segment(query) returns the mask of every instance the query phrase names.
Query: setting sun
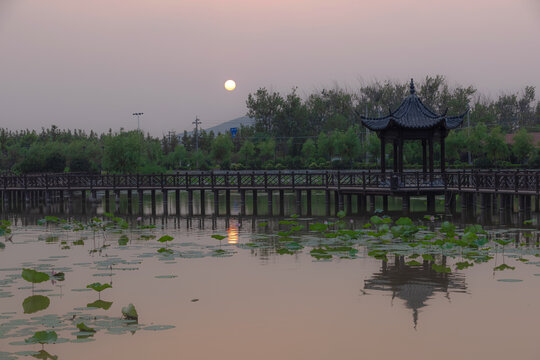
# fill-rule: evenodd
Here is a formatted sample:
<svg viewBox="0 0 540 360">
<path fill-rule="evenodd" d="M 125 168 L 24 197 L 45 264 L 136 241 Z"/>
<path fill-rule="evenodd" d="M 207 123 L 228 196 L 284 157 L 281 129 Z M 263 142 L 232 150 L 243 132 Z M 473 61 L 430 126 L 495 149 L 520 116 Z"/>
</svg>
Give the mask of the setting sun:
<svg viewBox="0 0 540 360">
<path fill-rule="evenodd" d="M 225 89 L 229 91 L 233 91 L 236 87 L 236 84 L 234 80 L 227 80 L 224 85 Z"/>
</svg>

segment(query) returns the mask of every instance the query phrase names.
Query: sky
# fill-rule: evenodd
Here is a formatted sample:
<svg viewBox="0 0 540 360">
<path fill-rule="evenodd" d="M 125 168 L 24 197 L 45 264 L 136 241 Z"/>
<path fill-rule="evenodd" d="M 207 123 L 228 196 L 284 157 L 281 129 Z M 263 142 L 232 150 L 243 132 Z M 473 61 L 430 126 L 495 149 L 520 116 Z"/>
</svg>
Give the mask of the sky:
<svg viewBox="0 0 540 360">
<path fill-rule="evenodd" d="M 142 112 L 141 129 L 158 136 L 171 131 L 191 130 L 196 116 L 200 117 L 203 129 L 245 115 L 247 95 L 262 87 L 286 93 L 296 86 L 301 97 L 323 88 L 344 87 L 352 90 L 372 81 L 422 79 L 427 75 L 444 74 L 451 85 L 473 85 L 486 95 L 493 97 L 532 85 L 540 92 L 540 0 L 149 0 L 0 0 L 0 126 L 13 130 L 48 127 L 54 124 L 62 128 L 102 131 L 137 128 L 137 120 L 131 113 Z M 222 87 L 227 78 L 237 81 L 237 89 L 229 93 Z"/>
</svg>

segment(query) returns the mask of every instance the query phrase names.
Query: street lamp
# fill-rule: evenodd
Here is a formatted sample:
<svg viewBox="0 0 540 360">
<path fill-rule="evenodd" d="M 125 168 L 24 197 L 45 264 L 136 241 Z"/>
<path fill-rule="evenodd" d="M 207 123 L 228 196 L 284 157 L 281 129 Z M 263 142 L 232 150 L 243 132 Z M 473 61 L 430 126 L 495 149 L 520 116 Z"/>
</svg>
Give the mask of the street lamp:
<svg viewBox="0 0 540 360">
<path fill-rule="evenodd" d="M 145 113 L 139 112 L 135 113 L 132 114 L 132 115 L 137 117 L 138 126 L 137 130 L 138 129 L 139 132 L 140 130 L 140 116 L 141 116 Z"/>
</svg>

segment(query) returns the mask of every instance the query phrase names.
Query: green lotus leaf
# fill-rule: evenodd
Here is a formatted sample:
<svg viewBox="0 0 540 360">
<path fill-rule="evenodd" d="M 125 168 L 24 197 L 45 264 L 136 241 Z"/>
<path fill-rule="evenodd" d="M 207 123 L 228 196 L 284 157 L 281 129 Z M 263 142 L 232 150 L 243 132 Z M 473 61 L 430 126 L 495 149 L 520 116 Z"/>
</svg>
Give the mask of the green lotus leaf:
<svg viewBox="0 0 540 360">
<path fill-rule="evenodd" d="M 211 235 L 212 239 L 213 238 L 221 241 L 222 240 L 226 238 L 227 237 L 222 235 L 216 234 Z"/>
<path fill-rule="evenodd" d="M 112 286 L 110 284 L 106 283 L 102 284 L 98 282 L 94 283 L 87 285 L 87 288 L 92 289 L 98 292 L 100 292 L 108 288 L 112 288 Z"/>
<path fill-rule="evenodd" d="M 49 275 L 45 273 L 36 271 L 37 270 L 23 268 L 22 273 L 22 277 L 27 281 L 33 283 L 40 283 L 46 281 L 50 279 Z"/>
<path fill-rule="evenodd" d="M 39 352 L 32 355 L 31 356 L 37 359 L 46 360 L 58 360 L 58 356 L 54 355 L 51 354 L 44 350 L 40 350 Z"/>
<path fill-rule="evenodd" d="M 494 268 L 494 271 L 503 271 L 508 269 L 511 270 L 515 270 L 515 267 L 507 265 L 508 264 L 502 264 Z"/>
<path fill-rule="evenodd" d="M 58 339 L 57 333 L 54 331 L 40 331 L 35 333 L 32 337 L 25 339 L 25 342 L 29 344 L 33 344 L 37 343 L 42 344 L 50 344 L 56 342 Z"/>
<path fill-rule="evenodd" d="M 87 307 L 92 308 L 100 308 L 104 310 L 108 310 L 112 306 L 113 302 L 110 302 L 102 300 L 97 300 L 97 301 L 87 304 Z"/>
<path fill-rule="evenodd" d="M 130 320 L 138 320 L 138 314 L 136 310 L 134 305 L 130 303 L 128 306 L 122 308 L 122 313 L 124 318 Z"/>
<path fill-rule="evenodd" d="M 165 235 L 161 237 L 156 241 L 163 243 L 168 242 L 174 240 L 174 238 L 168 235 Z"/>
<path fill-rule="evenodd" d="M 33 296 L 27 297 L 23 302 L 22 306 L 25 314 L 30 314 L 47 309 L 49 307 L 50 303 L 50 299 L 46 296 L 39 295 L 35 295 Z"/>
<path fill-rule="evenodd" d="M 84 324 L 84 322 L 81 322 L 76 325 L 78 329 L 82 332 L 96 332 L 96 330 L 92 328 L 91 328 Z"/>
</svg>

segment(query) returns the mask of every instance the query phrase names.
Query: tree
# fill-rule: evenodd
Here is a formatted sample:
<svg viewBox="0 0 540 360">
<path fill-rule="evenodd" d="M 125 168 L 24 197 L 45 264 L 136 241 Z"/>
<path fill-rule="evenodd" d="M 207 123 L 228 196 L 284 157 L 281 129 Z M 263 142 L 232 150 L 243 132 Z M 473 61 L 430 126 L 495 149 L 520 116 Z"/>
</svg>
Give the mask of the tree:
<svg viewBox="0 0 540 360">
<path fill-rule="evenodd" d="M 103 167 L 106 171 L 120 173 L 133 173 L 137 171 L 142 162 L 142 154 L 141 156 L 143 138 L 141 133 L 137 131 L 131 131 L 109 136 L 105 139 L 104 152 Z"/>
<path fill-rule="evenodd" d="M 308 165 L 315 160 L 316 153 L 317 151 L 315 143 L 312 139 L 307 139 L 302 146 L 302 150 L 301 150 L 304 162 L 304 164 Z"/>
<path fill-rule="evenodd" d="M 505 142 L 505 138 L 502 133 L 501 128 L 497 126 L 490 131 L 489 136 L 485 140 L 485 149 L 487 153 L 487 158 L 493 162 L 495 162 L 508 159 L 509 154 L 509 150 L 507 145 Z"/>
<path fill-rule="evenodd" d="M 279 93 L 275 92 L 269 93 L 266 88 L 259 88 L 255 94 L 249 94 L 246 102 L 247 110 L 248 108 L 247 116 L 255 119 L 255 126 L 256 130 L 261 132 L 272 133 L 274 120 L 281 110 L 281 107 L 283 103 L 283 99 Z"/>
<path fill-rule="evenodd" d="M 228 168 L 230 161 L 231 153 L 233 149 L 233 144 L 231 138 L 227 135 L 221 134 L 216 137 L 212 143 L 211 148 L 211 156 L 215 163 L 220 165 L 222 169 L 223 168 Z"/>
<path fill-rule="evenodd" d="M 533 137 L 528 133 L 526 129 L 522 128 L 515 134 L 514 139 L 514 143 L 512 147 L 512 152 L 516 157 L 520 164 L 525 164 L 534 149 L 533 141 Z"/>
<path fill-rule="evenodd" d="M 241 160 L 246 167 L 253 159 L 256 153 L 255 146 L 251 141 L 247 140 L 246 140 L 240 149 L 238 153 L 239 153 Z"/>
</svg>

